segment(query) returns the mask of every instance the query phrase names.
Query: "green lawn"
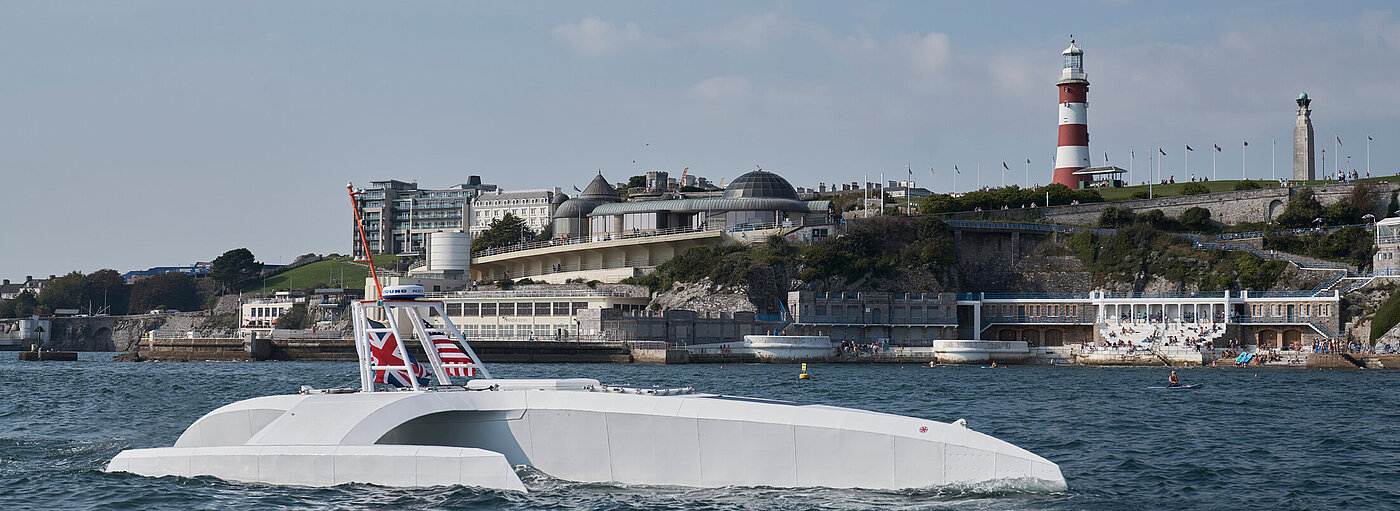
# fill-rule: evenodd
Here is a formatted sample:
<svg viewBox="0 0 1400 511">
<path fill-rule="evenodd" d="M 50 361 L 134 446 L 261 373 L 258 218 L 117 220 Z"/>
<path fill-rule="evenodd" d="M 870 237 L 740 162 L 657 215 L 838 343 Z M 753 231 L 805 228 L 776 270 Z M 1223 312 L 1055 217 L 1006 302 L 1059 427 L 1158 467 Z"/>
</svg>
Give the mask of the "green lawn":
<svg viewBox="0 0 1400 511">
<path fill-rule="evenodd" d="M 363 290 L 369 269 L 361 264 L 353 264 L 349 257 L 340 259 L 319 261 L 282 272 L 251 282 L 244 292 L 253 293 L 268 293 L 313 287 L 323 288 L 328 287 Z M 376 255 L 374 259 L 376 266 L 383 268 L 388 267 L 399 259 L 395 255 Z"/>
<path fill-rule="evenodd" d="M 1126 200 L 1134 193 L 1140 191 L 1147 193 L 1149 188 L 1146 184 L 1132 187 L 1098 189 L 1101 196 L 1107 201 L 1115 201 Z M 1178 182 L 1174 184 L 1162 185 L 1151 185 L 1151 192 L 1154 197 L 1180 196 L 1180 190 L 1186 183 Z M 1238 180 L 1221 180 L 1215 181 L 1201 182 L 1212 192 L 1233 191 Z M 1387 176 L 1356 180 L 1356 182 L 1400 182 L 1400 176 Z M 1310 180 L 1303 183 L 1311 185 L 1336 184 L 1336 181 L 1316 180 Z M 1277 181 L 1256 181 L 1265 187 L 1278 186 Z"/>
</svg>

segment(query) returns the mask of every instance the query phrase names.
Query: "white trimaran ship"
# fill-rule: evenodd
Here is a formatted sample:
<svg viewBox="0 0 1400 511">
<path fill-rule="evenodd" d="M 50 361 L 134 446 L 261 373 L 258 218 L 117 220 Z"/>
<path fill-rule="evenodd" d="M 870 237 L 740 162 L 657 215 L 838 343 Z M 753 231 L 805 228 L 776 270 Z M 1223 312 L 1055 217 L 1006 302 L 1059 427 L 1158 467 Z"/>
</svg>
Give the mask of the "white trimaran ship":
<svg viewBox="0 0 1400 511">
<path fill-rule="evenodd" d="M 967 428 L 963 421 L 952 423 L 838 407 L 693 392 L 691 388 L 659 388 L 607 385 L 591 379 L 494 379 L 446 315 L 442 301 L 424 300 L 418 286 L 378 289 L 380 299 L 357 302 L 352 306 L 361 385 L 359 389 L 303 389 L 299 394 L 252 398 L 220 407 L 191 424 L 171 447 L 127 450 L 116 455 L 106 469 L 150 476 L 211 476 L 232 481 L 317 486 L 362 483 L 396 486 L 464 485 L 526 491 L 514 468 L 523 465 L 564 480 L 650 485 L 816 487 L 896 489 L 951 485 L 1007 484 L 1053 490 L 1066 488 L 1058 465 L 1014 445 Z M 417 362 L 401 338 L 410 331 L 426 353 L 427 367 Z M 375 387 L 385 382 L 403 385 L 393 391 Z M 468 378 L 463 386 L 451 377 Z"/>
</svg>

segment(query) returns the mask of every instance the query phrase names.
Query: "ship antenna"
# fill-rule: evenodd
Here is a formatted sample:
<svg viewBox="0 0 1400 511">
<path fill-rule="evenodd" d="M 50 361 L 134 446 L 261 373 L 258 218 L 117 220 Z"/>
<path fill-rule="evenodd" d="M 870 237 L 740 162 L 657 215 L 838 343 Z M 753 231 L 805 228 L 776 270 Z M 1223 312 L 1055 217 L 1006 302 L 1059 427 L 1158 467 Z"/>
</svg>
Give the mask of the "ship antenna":
<svg viewBox="0 0 1400 511">
<path fill-rule="evenodd" d="M 383 290 L 382 285 L 377 277 L 377 273 L 372 258 L 360 213 L 356 200 L 356 196 L 364 192 L 356 192 L 352 184 L 347 184 L 348 193 L 352 204 L 352 208 L 357 228 L 359 232 L 364 255 L 364 259 L 356 259 L 355 262 L 367 262 L 369 267 L 370 275 L 374 281 L 376 292 L 377 300 L 383 301 Z"/>
</svg>

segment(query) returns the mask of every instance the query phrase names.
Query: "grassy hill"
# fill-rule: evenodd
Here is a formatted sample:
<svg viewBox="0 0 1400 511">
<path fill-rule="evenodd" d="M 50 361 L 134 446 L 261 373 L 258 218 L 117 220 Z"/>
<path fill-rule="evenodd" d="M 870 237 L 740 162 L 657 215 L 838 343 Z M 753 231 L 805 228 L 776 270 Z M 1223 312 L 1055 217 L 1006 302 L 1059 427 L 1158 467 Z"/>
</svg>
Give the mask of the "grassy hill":
<svg viewBox="0 0 1400 511">
<path fill-rule="evenodd" d="M 268 293 L 296 289 L 336 287 L 363 290 L 369 272 L 367 266 L 362 263 L 354 263 L 351 257 L 320 261 L 304 265 L 270 275 L 265 279 L 258 279 L 249 283 L 243 291 L 251 293 Z M 378 255 L 373 257 L 377 267 L 386 268 L 393 266 L 399 258 L 393 255 Z"/>
</svg>

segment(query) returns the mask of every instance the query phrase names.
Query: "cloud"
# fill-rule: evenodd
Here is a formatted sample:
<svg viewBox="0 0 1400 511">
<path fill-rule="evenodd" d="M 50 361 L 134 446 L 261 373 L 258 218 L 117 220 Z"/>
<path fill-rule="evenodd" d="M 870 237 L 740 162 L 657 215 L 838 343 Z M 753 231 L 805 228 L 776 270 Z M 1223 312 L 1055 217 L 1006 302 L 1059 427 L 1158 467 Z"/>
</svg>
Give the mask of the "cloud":
<svg viewBox="0 0 1400 511">
<path fill-rule="evenodd" d="M 620 27 L 610 21 L 606 21 L 594 15 L 588 15 L 576 23 L 565 23 L 554 28 L 551 32 L 555 39 L 564 43 L 576 53 L 587 56 L 599 56 L 616 52 L 629 48 L 661 48 L 667 44 L 664 40 L 654 35 L 644 32 L 638 24 L 629 21 Z"/>
<path fill-rule="evenodd" d="M 935 74 L 942 70 L 950 59 L 952 54 L 950 40 L 946 34 L 938 33 L 929 33 L 922 35 L 911 35 L 901 36 L 897 42 L 907 53 L 908 61 L 912 70 L 920 74 Z"/>
<path fill-rule="evenodd" d="M 765 49 L 772 40 L 791 36 L 794 31 L 794 23 L 782 17 L 776 12 L 743 16 L 717 30 L 700 32 L 694 37 L 700 42 L 712 45 L 734 47 L 752 51 Z"/>
<path fill-rule="evenodd" d="M 707 101 L 718 102 L 729 102 L 747 97 L 751 88 L 750 79 L 744 76 L 720 76 L 704 80 L 696 84 L 689 89 L 690 96 Z"/>
</svg>

